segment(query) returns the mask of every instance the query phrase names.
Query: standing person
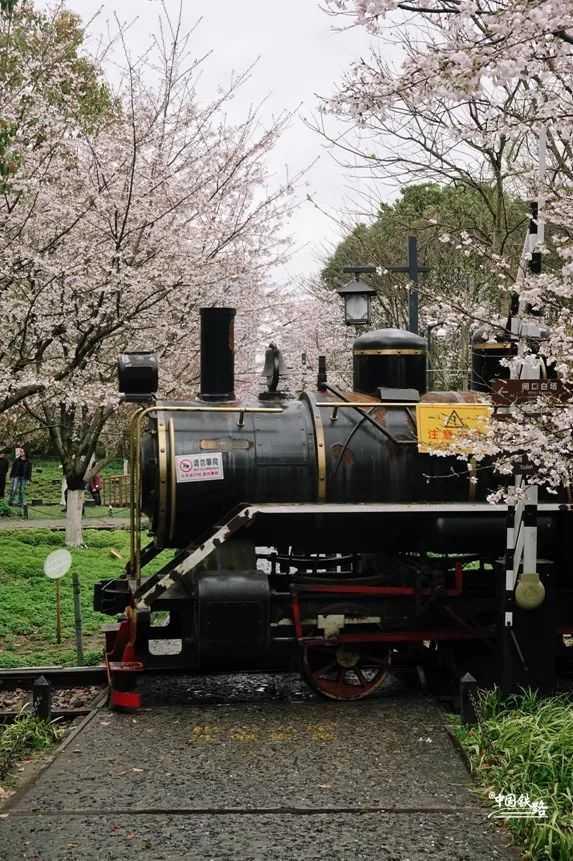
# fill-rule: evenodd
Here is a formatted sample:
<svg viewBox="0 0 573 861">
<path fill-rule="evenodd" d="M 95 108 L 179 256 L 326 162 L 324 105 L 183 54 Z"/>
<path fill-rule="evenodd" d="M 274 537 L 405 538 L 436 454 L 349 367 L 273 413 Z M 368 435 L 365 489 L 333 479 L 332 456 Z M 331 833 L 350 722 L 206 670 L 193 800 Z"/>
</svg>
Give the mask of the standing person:
<svg viewBox="0 0 573 861">
<path fill-rule="evenodd" d="M 9 504 L 16 504 L 23 507 L 25 503 L 25 496 L 27 483 L 31 480 L 32 468 L 31 463 L 24 449 L 22 449 L 20 454 L 14 462 L 10 473 L 10 477 L 12 481 Z M 16 497 L 18 501 L 15 502 Z"/>
<path fill-rule="evenodd" d="M 0 452 L 0 499 L 3 499 L 5 494 L 6 477 L 10 464 L 8 458 L 4 452 Z"/>
<path fill-rule="evenodd" d="M 99 474 L 94 474 L 89 482 L 89 489 L 96 506 L 101 506 L 101 495 L 102 483 L 101 478 Z"/>
</svg>

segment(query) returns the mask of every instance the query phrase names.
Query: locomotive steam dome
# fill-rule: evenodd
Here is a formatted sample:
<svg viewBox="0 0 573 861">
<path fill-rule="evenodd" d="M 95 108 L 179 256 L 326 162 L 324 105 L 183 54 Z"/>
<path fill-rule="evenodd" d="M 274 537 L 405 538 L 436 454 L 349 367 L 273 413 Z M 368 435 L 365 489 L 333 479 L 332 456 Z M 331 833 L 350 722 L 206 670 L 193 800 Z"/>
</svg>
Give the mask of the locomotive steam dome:
<svg viewBox="0 0 573 861">
<path fill-rule="evenodd" d="M 365 394 L 376 395 L 380 387 L 386 387 L 418 390 L 421 395 L 426 391 L 426 342 L 424 338 L 406 330 L 394 328 L 385 328 L 366 333 L 355 340 L 353 347 L 353 368 L 354 390 Z"/>
</svg>

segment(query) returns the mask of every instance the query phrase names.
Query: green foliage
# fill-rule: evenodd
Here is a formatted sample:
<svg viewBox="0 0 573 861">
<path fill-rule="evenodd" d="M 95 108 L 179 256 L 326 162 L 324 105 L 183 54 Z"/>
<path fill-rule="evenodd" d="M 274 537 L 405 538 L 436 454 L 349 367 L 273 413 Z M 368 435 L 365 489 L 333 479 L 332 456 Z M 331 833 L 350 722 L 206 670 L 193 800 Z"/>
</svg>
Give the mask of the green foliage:
<svg viewBox="0 0 573 861">
<path fill-rule="evenodd" d="M 129 555 L 129 533 L 125 531 L 86 530 L 84 536 L 87 548 L 71 549 L 73 561 L 72 569 L 61 581 L 62 617 L 62 643 L 57 645 L 55 633 L 55 584 L 43 575 L 43 564 L 46 557 L 53 549 L 64 546 L 64 533 L 41 529 L 7 529 L 0 532 L 0 667 L 60 664 L 74 665 L 76 661 L 74 649 L 74 622 L 71 574 L 74 570 L 80 574 L 84 642 L 88 662 L 97 663 L 101 660 L 103 641 L 101 626 L 110 622 L 110 618 L 93 610 L 93 584 L 99 580 L 121 576 Z M 147 568 L 151 574 L 167 561 L 170 553 L 164 552 Z M 112 548 L 121 554 L 122 559 L 115 558 L 110 552 Z"/>
<path fill-rule="evenodd" d="M 481 193 L 464 187 L 421 184 L 403 188 L 398 199 L 391 204 L 382 203 L 372 225 L 358 224 L 338 246 L 321 273 L 322 282 L 333 289 L 349 277 L 342 273 L 343 266 L 353 263 L 367 263 L 382 267 L 406 264 L 408 235 L 417 235 L 419 256 L 432 270 L 430 277 L 446 270 L 462 269 L 467 277 L 483 257 L 474 250 L 479 247 L 484 253 L 491 244 L 491 214 L 488 202 L 488 190 L 485 186 Z M 526 207 L 521 201 L 508 198 L 506 204 L 508 231 L 502 249 L 510 258 L 519 259 L 527 218 Z M 393 321 L 397 320 L 395 307 L 389 297 L 396 291 L 387 285 L 397 282 L 405 283 L 405 276 L 395 275 L 373 276 L 371 284 L 378 289 L 385 314 L 394 312 Z M 439 240 L 447 232 L 454 236 L 465 230 L 473 240 L 472 253 L 467 256 Z M 404 305 L 406 292 L 401 292 L 400 301 Z M 404 318 L 405 307 L 398 314 Z"/>
<path fill-rule="evenodd" d="M 39 459 L 32 457 L 32 479 L 27 488 L 26 496 L 28 502 L 30 519 L 65 519 L 65 512 L 60 508 L 61 492 L 62 469 L 58 460 L 45 458 Z M 113 460 L 101 470 L 102 477 L 122 474 L 123 465 L 121 460 Z M 105 506 L 98 507 L 89 505 L 85 507 L 84 515 L 86 519 L 107 515 L 107 510 Z M 123 517 L 128 516 L 128 509 L 119 509 L 114 509 L 114 517 Z M 20 514 L 19 509 L 10 508 L 4 501 L 4 507 L 8 509 L 6 516 Z M 31 501 L 35 499 L 41 500 L 43 504 L 32 506 Z M 9 450 L 9 457 L 13 459 L 13 451 Z M 0 517 L 4 514 L 0 503 Z M 89 492 L 85 496 L 89 500 Z"/>
<path fill-rule="evenodd" d="M 526 847 L 526 857 L 544 861 L 569 861 L 573 856 L 573 703 L 565 696 L 543 699 L 531 690 L 505 700 L 495 691 L 480 695 L 478 709 L 481 720 L 477 726 L 465 727 L 458 723 L 455 730 L 470 760 L 472 771 L 479 782 L 482 794 L 527 795 L 531 801 L 542 800 L 547 806 L 547 819 L 509 819 L 507 823 L 518 841 Z"/>
<path fill-rule="evenodd" d="M 7 15 L 10 15 L 14 11 L 16 4 L 19 0 L 0 0 L 0 13 Z"/>
<path fill-rule="evenodd" d="M 101 70 L 89 59 L 82 55 L 84 34 L 80 17 L 64 8 L 57 10 L 55 14 L 38 9 L 31 3 L 17 3 L 12 0 L 0 0 L 0 81 L 5 92 L 12 92 L 19 101 L 22 114 L 21 130 L 14 124 L 0 124 L 0 190 L 6 190 L 8 178 L 16 172 L 21 160 L 21 153 L 12 146 L 19 135 L 28 138 L 32 135 L 38 141 L 44 140 L 45 130 L 41 117 L 30 117 L 25 109 L 33 102 L 30 87 L 40 93 L 50 106 L 62 110 L 68 118 L 71 135 L 79 129 L 90 132 L 116 115 L 119 108 L 101 74 Z M 33 65 L 36 70 L 33 79 L 26 79 L 26 70 Z"/>
<path fill-rule="evenodd" d="M 23 755 L 32 751 L 48 748 L 62 736 L 63 730 L 55 725 L 33 716 L 24 714 L 12 724 L 0 729 L 0 778 L 3 778 L 15 761 Z"/>
<path fill-rule="evenodd" d="M 10 517 L 13 513 L 11 508 L 7 502 L 3 499 L 0 499 L 0 517 Z"/>
<path fill-rule="evenodd" d="M 14 123 L 8 123 L 0 118 L 0 190 L 4 190 L 8 178 L 16 172 L 20 163 L 20 155 L 11 149 L 17 132 L 17 129 Z"/>
</svg>

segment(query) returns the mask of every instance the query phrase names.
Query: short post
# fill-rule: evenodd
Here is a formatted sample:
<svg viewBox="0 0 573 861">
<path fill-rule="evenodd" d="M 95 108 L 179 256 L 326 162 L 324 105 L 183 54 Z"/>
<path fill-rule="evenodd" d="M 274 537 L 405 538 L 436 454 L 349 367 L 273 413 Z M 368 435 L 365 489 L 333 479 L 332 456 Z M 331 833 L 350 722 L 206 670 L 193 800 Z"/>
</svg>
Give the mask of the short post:
<svg viewBox="0 0 573 861">
<path fill-rule="evenodd" d="M 56 640 L 57 644 L 61 644 L 62 636 L 62 629 L 61 606 L 61 597 L 60 582 L 59 578 L 56 582 Z"/>
<path fill-rule="evenodd" d="M 83 650 L 82 627 L 81 602 L 81 595 L 79 574 L 75 570 L 72 575 L 74 614 L 76 649 L 77 659 L 79 665 L 83 664 L 84 659 Z"/>
<path fill-rule="evenodd" d="M 460 709 L 461 719 L 463 724 L 476 724 L 478 721 L 475 706 L 478 686 L 475 678 L 470 673 L 466 673 L 460 680 Z"/>
<path fill-rule="evenodd" d="M 35 716 L 41 719 L 49 721 L 51 718 L 52 696 L 52 684 L 42 675 L 33 682 L 33 712 Z"/>
</svg>

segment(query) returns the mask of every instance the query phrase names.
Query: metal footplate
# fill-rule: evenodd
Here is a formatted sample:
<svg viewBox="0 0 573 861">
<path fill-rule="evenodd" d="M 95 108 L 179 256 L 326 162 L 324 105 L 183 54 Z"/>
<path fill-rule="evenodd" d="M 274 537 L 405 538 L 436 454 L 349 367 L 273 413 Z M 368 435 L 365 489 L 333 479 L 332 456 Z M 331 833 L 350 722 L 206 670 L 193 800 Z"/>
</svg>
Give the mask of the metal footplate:
<svg viewBox="0 0 573 861">
<path fill-rule="evenodd" d="M 261 503 L 254 505 L 247 505 L 234 511 L 226 522 L 218 526 L 211 536 L 200 544 L 191 546 L 180 554 L 184 557 L 167 571 L 163 570 L 145 580 L 134 593 L 135 605 L 138 610 L 148 610 L 154 602 L 183 577 L 191 572 L 219 546 L 227 541 L 240 530 L 250 525 L 258 515 L 289 516 L 304 514 L 339 514 L 361 516 L 365 514 L 430 513 L 505 513 L 508 507 L 501 505 L 493 505 L 486 503 L 358 503 L 354 504 L 334 503 Z M 540 512 L 561 510 L 570 507 L 559 504 L 541 504 L 537 507 Z"/>
</svg>

